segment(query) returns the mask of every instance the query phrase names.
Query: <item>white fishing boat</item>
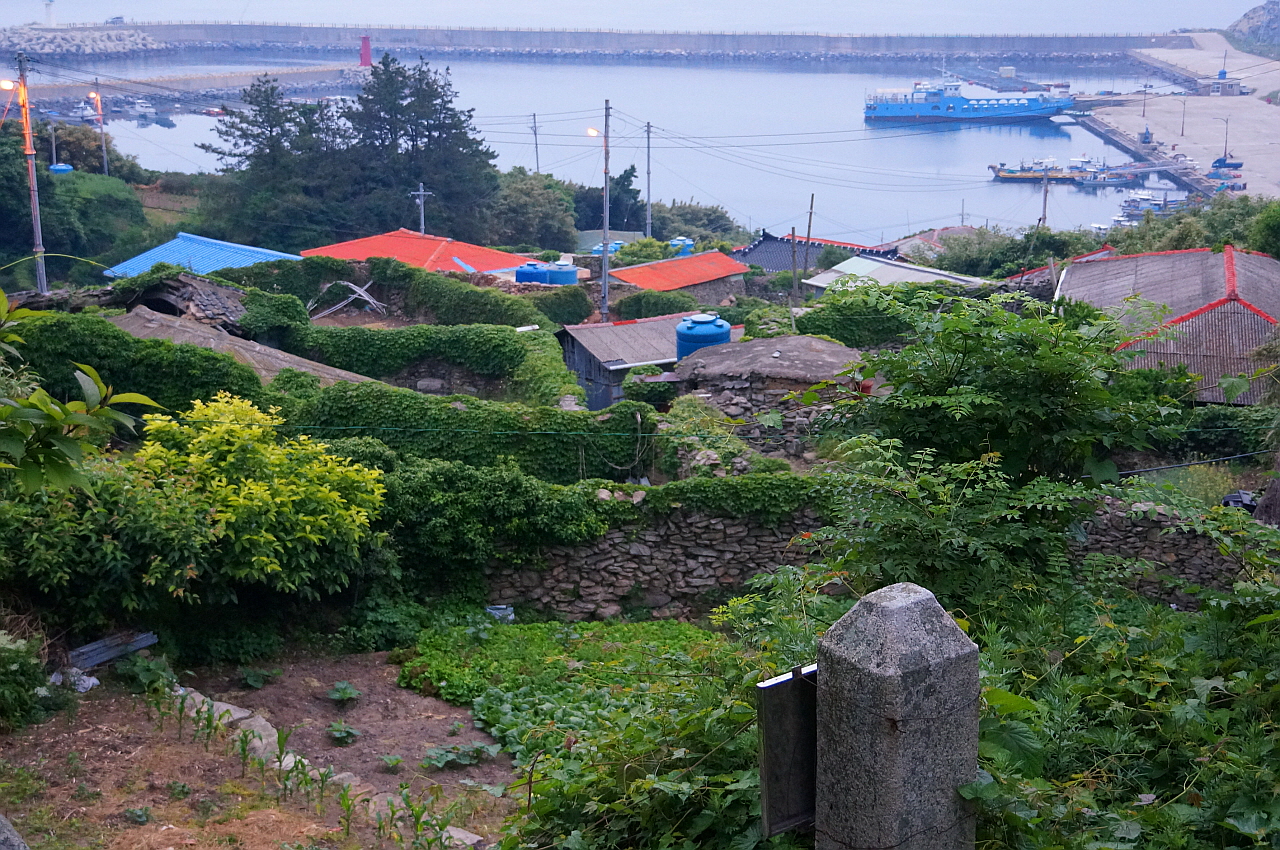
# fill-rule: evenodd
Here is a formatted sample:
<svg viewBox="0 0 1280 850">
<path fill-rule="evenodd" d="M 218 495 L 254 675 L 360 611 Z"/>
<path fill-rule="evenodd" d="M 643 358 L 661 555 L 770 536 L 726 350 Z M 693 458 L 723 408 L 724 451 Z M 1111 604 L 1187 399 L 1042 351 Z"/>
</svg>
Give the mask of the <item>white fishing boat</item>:
<svg viewBox="0 0 1280 850">
<path fill-rule="evenodd" d="M 148 101 L 144 99 L 138 99 L 130 103 L 129 112 L 142 117 L 148 117 L 153 118 L 158 114 L 156 108 Z"/>
</svg>

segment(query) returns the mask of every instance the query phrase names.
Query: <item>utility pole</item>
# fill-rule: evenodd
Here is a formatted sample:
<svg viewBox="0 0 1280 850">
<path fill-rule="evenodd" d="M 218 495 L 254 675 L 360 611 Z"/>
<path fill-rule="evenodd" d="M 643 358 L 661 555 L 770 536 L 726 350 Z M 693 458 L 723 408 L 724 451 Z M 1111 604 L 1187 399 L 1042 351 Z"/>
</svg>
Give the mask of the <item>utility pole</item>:
<svg viewBox="0 0 1280 850">
<path fill-rule="evenodd" d="M 646 215 L 645 234 L 646 238 L 652 238 L 652 206 L 651 175 L 651 123 L 646 121 Z"/>
<path fill-rule="evenodd" d="M 791 256 L 792 278 L 792 288 L 788 300 L 788 313 L 790 317 L 792 332 L 796 332 L 795 310 L 794 309 L 796 291 L 798 287 L 797 259 L 796 250 L 796 232 L 794 226 L 791 229 Z"/>
<path fill-rule="evenodd" d="M 811 192 L 811 200 L 808 219 L 808 227 L 806 237 L 806 245 L 804 257 L 804 268 L 806 271 L 810 268 L 809 263 L 809 256 L 811 241 L 815 194 Z"/>
<path fill-rule="evenodd" d="M 36 168 L 35 151 L 33 146 L 27 78 L 28 59 L 25 53 L 19 52 L 16 57 L 19 73 L 18 90 L 24 137 L 24 154 L 26 155 L 33 234 L 33 248 L 36 266 L 36 279 L 38 292 L 46 295 L 49 291 L 45 263 L 45 249 L 43 243 Z"/>
<path fill-rule="evenodd" d="M 1039 226 L 1043 227 L 1047 225 L 1047 210 L 1049 194 L 1049 173 L 1047 167 L 1044 172 L 1042 207 L 1042 214 L 1039 221 Z"/>
<path fill-rule="evenodd" d="M 58 164 L 58 160 L 56 144 L 56 128 L 57 122 L 51 119 L 49 122 L 51 149 L 51 164 Z"/>
<path fill-rule="evenodd" d="M 432 195 L 434 193 L 425 190 L 423 183 L 420 183 L 417 191 L 408 193 L 410 197 L 414 197 L 418 207 L 419 213 L 419 233 L 425 236 L 425 198 Z"/>
<path fill-rule="evenodd" d="M 961 221 L 961 227 L 965 226 L 966 222 L 965 201 L 966 200 L 962 199 L 962 204 L 960 217 Z"/>
<path fill-rule="evenodd" d="M 538 127 L 536 113 L 533 112 L 531 130 L 532 130 L 535 147 L 535 173 L 540 173 L 540 156 L 538 134 Z"/>
<path fill-rule="evenodd" d="M 609 242 L 610 202 L 609 138 L 611 109 L 609 100 L 605 99 L 605 103 L 603 140 L 604 148 L 604 179 L 603 202 L 602 240 L 601 309 L 601 317 L 604 322 L 609 321 L 609 303 L 608 299 L 610 246 Z"/>
<path fill-rule="evenodd" d="M 96 91 L 90 92 L 90 96 L 95 100 L 99 125 L 102 154 L 103 175 L 109 175 L 109 170 L 107 152 L 107 145 L 105 137 L 105 124 L 102 103 L 102 95 L 97 89 L 99 83 L 96 77 L 94 83 Z"/>
</svg>

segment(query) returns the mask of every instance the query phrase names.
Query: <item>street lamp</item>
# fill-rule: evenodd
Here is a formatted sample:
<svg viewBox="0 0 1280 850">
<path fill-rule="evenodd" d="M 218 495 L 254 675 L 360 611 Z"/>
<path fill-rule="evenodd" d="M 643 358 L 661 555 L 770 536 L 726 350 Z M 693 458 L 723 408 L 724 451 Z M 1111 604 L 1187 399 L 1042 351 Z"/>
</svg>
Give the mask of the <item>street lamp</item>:
<svg viewBox="0 0 1280 850">
<path fill-rule="evenodd" d="M 1185 124 L 1187 101 L 1187 97 L 1184 93 L 1182 100 L 1182 120 L 1180 136 L 1185 136 Z"/>
<path fill-rule="evenodd" d="M 1214 120 L 1218 120 L 1224 122 L 1224 146 L 1223 159 L 1226 160 L 1228 156 L 1229 140 L 1229 117 L 1225 118 L 1215 117 Z"/>
<path fill-rule="evenodd" d="M 103 173 L 105 175 L 109 174 L 106 139 L 105 138 L 105 126 L 102 103 L 102 97 L 100 93 L 96 91 L 91 91 L 87 95 L 95 101 L 100 131 Z"/>
<path fill-rule="evenodd" d="M 27 160 L 30 204 L 34 242 L 33 247 L 36 265 L 36 280 L 38 293 L 45 294 L 49 293 L 45 264 L 45 249 L 43 244 L 35 158 L 35 151 L 33 146 L 27 80 L 27 71 L 28 59 L 24 53 L 17 53 L 19 76 L 18 81 L 0 80 L 0 90 L 9 91 L 17 90 L 23 128 L 24 154 Z"/>
</svg>

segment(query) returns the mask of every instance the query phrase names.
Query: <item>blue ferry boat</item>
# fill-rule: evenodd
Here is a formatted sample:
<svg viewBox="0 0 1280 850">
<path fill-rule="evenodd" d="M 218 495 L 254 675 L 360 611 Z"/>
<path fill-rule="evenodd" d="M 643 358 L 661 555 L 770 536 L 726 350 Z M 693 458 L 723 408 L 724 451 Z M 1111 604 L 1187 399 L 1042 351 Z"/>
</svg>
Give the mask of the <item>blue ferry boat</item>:
<svg viewBox="0 0 1280 850">
<path fill-rule="evenodd" d="M 1072 98 L 1042 92 L 992 96 L 987 98 L 971 98 L 960 95 L 960 82 L 932 83 L 917 82 L 912 90 L 880 91 L 867 96 L 864 112 L 865 121 L 957 121 L 998 123 L 1052 117 L 1075 105 Z"/>
</svg>

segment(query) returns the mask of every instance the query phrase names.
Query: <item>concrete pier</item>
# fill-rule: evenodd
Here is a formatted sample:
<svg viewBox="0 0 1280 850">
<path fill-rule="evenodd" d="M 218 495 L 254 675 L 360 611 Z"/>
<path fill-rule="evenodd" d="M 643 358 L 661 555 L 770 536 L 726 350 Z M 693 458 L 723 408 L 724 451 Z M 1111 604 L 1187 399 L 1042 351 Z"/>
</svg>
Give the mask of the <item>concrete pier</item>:
<svg viewBox="0 0 1280 850">
<path fill-rule="evenodd" d="M 1027 53 L 1040 55 L 1121 52 L 1133 49 L 1180 49 L 1194 46 L 1186 36 L 1175 34 L 1030 35 L 992 34 L 954 35 L 858 35 L 807 33 L 769 33 L 419 27 L 362 25 L 348 26 L 278 23 L 172 22 L 129 22 L 120 26 L 142 32 L 162 42 L 251 42 L 310 45 L 356 44 L 367 34 L 376 47 L 386 48 L 406 46 L 495 49 L 518 51 L 567 50 L 633 51 L 855 53 L 944 53 L 986 55 Z M 73 25 L 81 30 L 112 30 L 108 25 Z"/>
</svg>

